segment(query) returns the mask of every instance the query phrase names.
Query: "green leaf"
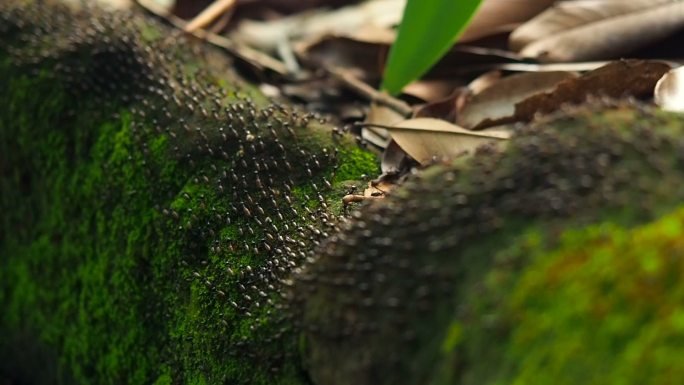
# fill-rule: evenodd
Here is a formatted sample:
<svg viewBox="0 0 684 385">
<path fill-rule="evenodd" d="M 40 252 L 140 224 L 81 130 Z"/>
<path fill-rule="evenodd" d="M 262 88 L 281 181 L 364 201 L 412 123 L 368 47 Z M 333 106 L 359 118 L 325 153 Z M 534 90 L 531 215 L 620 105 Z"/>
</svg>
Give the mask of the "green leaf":
<svg viewBox="0 0 684 385">
<path fill-rule="evenodd" d="M 381 88 L 393 94 L 399 93 L 404 86 L 423 75 L 445 54 L 465 28 L 480 4 L 482 0 L 408 0 L 398 32 L 398 36 L 390 50 L 388 62 L 384 73 L 384 80 Z"/>
</svg>

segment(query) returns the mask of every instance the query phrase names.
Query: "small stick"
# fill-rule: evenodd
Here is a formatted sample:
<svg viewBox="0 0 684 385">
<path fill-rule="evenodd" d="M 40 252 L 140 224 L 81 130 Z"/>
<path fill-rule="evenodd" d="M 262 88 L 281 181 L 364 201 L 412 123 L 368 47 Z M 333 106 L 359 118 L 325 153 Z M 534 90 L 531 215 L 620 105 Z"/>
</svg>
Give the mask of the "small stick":
<svg viewBox="0 0 684 385">
<path fill-rule="evenodd" d="M 251 48 L 243 44 L 236 43 L 225 37 L 201 29 L 190 33 L 196 37 L 205 40 L 211 44 L 227 51 L 231 54 L 255 66 L 268 69 L 282 76 L 288 76 L 288 71 L 285 65 L 276 59 L 266 54 Z M 185 21 L 174 15 L 169 13 L 165 10 L 157 5 L 151 0 L 135 0 L 136 4 L 146 11 L 164 20 L 176 28 L 181 30 L 185 30 L 187 25 Z"/>
<path fill-rule="evenodd" d="M 406 117 L 410 116 L 412 113 L 412 108 L 406 103 L 399 99 L 395 98 L 388 94 L 377 90 L 362 81 L 351 74 L 350 72 L 338 67 L 327 67 L 326 70 L 333 76 L 355 92 L 367 98 L 368 100 L 376 102 L 392 109 Z"/>
<path fill-rule="evenodd" d="M 384 197 L 382 196 L 370 196 L 358 195 L 348 194 L 350 195 L 345 195 L 342 199 L 343 205 L 346 206 L 352 203 L 364 202 L 365 201 L 372 200 L 381 199 Z"/>
<path fill-rule="evenodd" d="M 236 0 L 216 0 L 186 24 L 184 28 L 184 32 L 192 33 L 199 29 L 203 29 L 206 27 L 223 14 L 233 10 L 236 4 Z"/>
</svg>

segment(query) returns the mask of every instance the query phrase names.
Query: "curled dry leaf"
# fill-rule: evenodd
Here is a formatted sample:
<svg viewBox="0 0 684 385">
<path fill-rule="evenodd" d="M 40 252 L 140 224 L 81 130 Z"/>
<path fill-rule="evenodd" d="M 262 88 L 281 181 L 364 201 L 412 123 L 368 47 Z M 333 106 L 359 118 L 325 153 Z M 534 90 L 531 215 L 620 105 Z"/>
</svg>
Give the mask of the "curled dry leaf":
<svg viewBox="0 0 684 385">
<path fill-rule="evenodd" d="M 329 34 L 346 36 L 352 35 L 362 29 L 371 26 L 379 28 L 388 28 L 399 23 L 406 0 L 372 0 L 333 10 L 307 12 L 287 17 L 274 21 L 243 21 L 231 35 L 231 38 L 266 51 L 274 51 L 281 40 L 315 40 Z"/>
<path fill-rule="evenodd" d="M 562 32 L 603 20 L 622 15 L 672 1 L 670 0 L 633 0 L 629 1 L 619 0 L 577 0 L 560 2 L 520 26 L 513 31 L 509 39 L 510 48 L 517 51 L 521 50 L 527 45 Z"/>
<path fill-rule="evenodd" d="M 501 71 L 494 70 L 485 73 L 476 78 L 469 83 L 467 87 L 473 95 L 478 94 L 495 84 L 496 82 L 500 81 L 503 75 Z"/>
<path fill-rule="evenodd" d="M 590 62 L 558 63 L 505 63 L 492 66 L 492 69 L 519 72 L 540 72 L 567 71 L 578 72 L 591 71 L 601 67 L 609 63 L 608 61 L 592 61 Z"/>
<path fill-rule="evenodd" d="M 391 140 L 390 136 L 386 129 L 377 126 L 391 126 L 405 120 L 405 116 L 399 113 L 395 110 L 387 106 L 381 105 L 376 102 L 372 102 L 367 116 L 365 122 L 368 126 L 362 128 L 362 138 L 367 141 L 381 148 L 386 148 L 389 144 Z"/>
<path fill-rule="evenodd" d="M 373 197 L 382 198 L 386 196 L 396 186 L 392 180 L 382 179 L 375 181 L 370 181 L 366 189 L 364 189 L 363 196 L 366 197 Z"/>
<path fill-rule="evenodd" d="M 452 80 L 446 79 L 422 79 L 413 82 L 403 88 L 402 95 L 428 103 L 438 101 L 448 97 L 453 93 L 455 89 L 462 85 L 463 82 L 456 79 Z"/>
<path fill-rule="evenodd" d="M 679 67 L 668 72 L 657 82 L 654 93 L 656 104 L 666 111 L 679 112 L 684 112 L 684 67 Z"/>
<path fill-rule="evenodd" d="M 520 27 L 512 33 L 510 40 L 511 47 L 523 56 L 550 62 L 597 60 L 617 57 L 664 38 L 684 27 L 684 2 L 676 0 L 577 0 L 561 2 Z"/>
<path fill-rule="evenodd" d="M 300 60 L 312 67 L 351 67 L 362 71 L 364 80 L 370 82 L 379 81 L 382 76 L 383 66 L 392 41 L 381 43 L 358 39 L 354 36 L 336 36 L 327 36 L 312 42 L 305 42 L 295 45 L 295 50 Z M 452 81 L 463 75 L 469 75 L 506 63 L 517 63 L 522 59 L 515 53 L 498 49 L 468 46 L 459 44 L 453 47 L 428 73 L 422 80 L 437 79 L 445 79 Z"/>
<path fill-rule="evenodd" d="M 502 128 L 478 131 L 471 131 L 442 120 L 430 118 L 417 118 L 404 121 L 388 129 L 393 140 L 408 154 L 421 164 L 427 164 L 435 159 L 452 158 L 470 152 L 483 145 L 495 143 L 501 143 L 507 140 L 511 134 L 510 130 Z"/>
<path fill-rule="evenodd" d="M 460 87 L 451 92 L 453 93 L 445 98 L 420 106 L 416 108 L 413 115 L 413 118 L 425 117 L 441 119 L 450 122 L 455 122 L 458 112 L 462 107 L 470 92 L 467 87 Z"/>
<path fill-rule="evenodd" d="M 537 94 L 515 105 L 514 119 L 508 121 L 531 121 L 536 114 L 542 114 L 556 111 L 564 104 L 580 104 L 592 96 L 613 98 L 634 97 L 641 98 L 646 97 L 650 98 L 657 82 L 670 68 L 669 64 L 663 62 L 640 60 L 622 60 L 607 64 L 578 78 L 566 80 L 558 84 L 552 92 Z"/>
<path fill-rule="evenodd" d="M 576 77 L 576 73 L 568 72 L 533 72 L 517 74 L 507 77 L 495 83 L 469 98 L 458 114 L 457 122 L 461 126 L 472 129 L 478 129 L 493 126 L 510 120 L 516 114 L 516 104 L 536 94 L 543 93 L 551 90 L 562 81 Z"/>
<path fill-rule="evenodd" d="M 477 12 L 466 29 L 460 37 L 458 42 L 466 42 L 471 41 L 498 33 L 511 31 L 519 24 L 528 20 L 553 4 L 555 0 L 484 0 Z"/>
<path fill-rule="evenodd" d="M 406 153 L 396 142 L 392 140 L 385 149 L 382 154 L 381 161 L 381 170 L 383 174 L 394 173 L 401 173 L 410 169 L 412 161 L 411 160 Z"/>
<path fill-rule="evenodd" d="M 378 199 L 384 199 L 396 186 L 397 178 L 389 178 L 381 176 L 379 179 L 369 182 L 366 188 L 364 189 L 363 194 L 351 194 L 345 195 L 342 199 L 343 206 L 346 207 L 353 203 L 360 203 Z"/>
</svg>

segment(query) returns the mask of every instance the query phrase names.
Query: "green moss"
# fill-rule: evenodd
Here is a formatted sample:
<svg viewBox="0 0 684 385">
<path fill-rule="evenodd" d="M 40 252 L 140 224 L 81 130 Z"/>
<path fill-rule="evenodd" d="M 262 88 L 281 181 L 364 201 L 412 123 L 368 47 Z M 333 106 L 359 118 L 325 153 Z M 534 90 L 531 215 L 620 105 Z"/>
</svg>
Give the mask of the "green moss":
<svg viewBox="0 0 684 385">
<path fill-rule="evenodd" d="M 516 384 L 542 384 L 551 381 L 561 384 L 585 383 L 590 384 L 654 384 L 667 383 L 683 374 L 678 359 L 684 348 L 684 332 L 681 321 L 684 310 L 680 279 L 683 269 L 681 257 L 684 253 L 682 226 L 684 211 L 680 210 L 653 223 L 633 229 L 627 229 L 608 223 L 567 233 L 556 250 L 535 256 L 516 283 L 509 302 L 511 317 L 516 320 L 507 354 L 510 361 L 516 363 L 512 378 Z"/>
<path fill-rule="evenodd" d="M 302 384 L 309 382 L 300 365 L 297 336 L 284 309 L 282 282 L 318 236 L 305 227 L 321 227 L 318 215 L 331 214 L 322 203 L 341 200 L 342 195 L 323 181 L 332 181 L 336 162 L 361 160 L 353 172 L 372 173 L 378 166 L 365 160 L 343 139 L 340 159 L 333 159 L 335 148 L 329 127 L 307 127 L 301 116 L 264 106 L 263 100 L 236 99 L 238 80 L 227 82 L 202 71 L 187 71 L 185 89 L 167 85 L 178 67 L 201 68 L 206 65 L 156 41 L 168 33 L 152 22 L 86 13 L 76 16 L 64 9 L 12 8 L 12 4 L 0 6 L 0 42 L 10 42 L 36 24 L 41 26 L 33 42 L 15 53 L 0 49 L 0 99 L 8 103 L 0 112 L 0 256 L 0 302 L 4 310 L 0 319 L 0 334 L 18 337 L 0 345 L 0 357 L 19 357 L 18 351 L 35 351 L 35 356 L 0 364 L 0 379 L 32 382 L 137 384 L 156 383 Z M 81 35 L 94 24 L 106 26 L 101 39 L 112 29 L 118 33 L 107 43 Z M 19 366 L 41 359 L 50 360 L 44 371 Z M 100 58 L 100 44 L 117 48 L 111 57 Z M 35 57 L 34 45 L 50 47 L 48 56 Z M 11 29 L 17 19 L 25 23 L 23 29 Z M 297 167 L 283 173 L 283 161 Z M 140 41 L 135 27 L 145 26 Z M 175 94 L 180 103 L 163 98 Z M 296 133 L 289 136 L 284 120 Z M 151 51 L 143 50 L 142 45 L 153 44 Z"/>
<path fill-rule="evenodd" d="M 483 150 L 471 158 L 431 168 L 415 176 L 386 199 L 368 205 L 343 224 L 335 222 L 348 180 L 378 173 L 374 157 L 351 145 L 349 137 L 335 138 L 325 126 L 305 124 L 309 118 L 253 98 L 174 48 L 183 43 L 160 44 L 156 39 L 168 34 L 135 30 L 144 23 L 85 13 L 76 18 L 62 10 L 48 13 L 39 8 L 7 12 L 2 5 L 0 13 L 0 49 L 0 100 L 9 102 L 0 112 L 0 281 L 0 333 L 9 338 L 0 341 L 0 378 L 34 383 L 281 384 L 354 384 L 666 383 L 680 374 L 675 358 L 681 355 L 683 321 L 679 283 L 683 210 L 657 220 L 681 204 L 684 157 L 679 139 L 684 129 L 681 118 L 632 106 L 571 111 L 568 115 L 521 130 L 505 151 Z M 97 24 L 127 32 L 107 43 L 82 34 Z M 15 51 L 17 34 L 32 33 L 27 46 Z"/>
<path fill-rule="evenodd" d="M 379 171 L 377 160 L 375 155 L 357 148 L 351 147 L 340 152 L 340 156 L 341 160 L 339 168 L 335 175 L 336 181 L 344 182 L 345 181 L 353 181 L 361 179 L 365 176 L 370 176 L 377 175 Z"/>
<path fill-rule="evenodd" d="M 530 230 L 508 249 L 498 253 L 498 261 L 485 277 L 477 296 L 471 296 L 466 303 L 471 315 L 455 321 L 465 332 L 446 354 L 447 360 L 436 383 L 543 384 L 551 382 L 565 384 L 650 384 L 665 383 L 681 375 L 677 358 L 684 349 L 681 324 L 682 291 L 679 284 L 681 270 L 683 209 L 678 209 L 654 222 L 634 227 L 625 227 L 612 222 L 604 222 L 563 232 L 555 246 L 545 246 L 541 240 L 549 235 L 539 229 Z M 455 368 L 453 363 L 471 356 L 470 365 Z"/>
<path fill-rule="evenodd" d="M 677 139 L 684 128 L 680 117 L 631 108 L 615 107 L 597 111 L 587 107 L 523 129 L 503 151 L 483 150 L 471 158 L 425 170 L 394 191 L 392 196 L 369 206 L 344 227 L 342 234 L 327 241 L 317 257 L 296 279 L 294 296 L 299 302 L 307 340 L 305 352 L 314 382 L 332 384 L 352 381 L 359 384 L 400 383 L 466 384 L 509 383 L 516 378 L 515 368 L 528 359 L 522 343 L 513 359 L 509 357 L 520 318 L 507 312 L 515 281 L 526 271 L 535 271 L 532 256 L 562 244 L 561 233 L 604 221 L 627 228 L 658 218 L 680 204 L 684 197 L 675 186 L 682 182 L 682 155 Z M 540 350 L 529 376 L 550 359 L 550 350 L 572 362 L 584 360 L 582 352 L 572 349 L 571 343 L 581 344 L 574 330 L 555 323 L 547 330 L 557 330 L 568 343 L 565 350 L 540 333 L 539 339 L 548 350 Z M 555 317 L 546 304 L 531 325 Z M 571 302 L 572 295 L 584 295 L 576 302 L 589 301 L 599 294 L 573 292 L 564 299 Z M 635 334 L 644 320 L 636 316 L 628 330 Z M 575 325 L 591 334 L 592 319 Z M 546 291 L 548 303 L 556 303 L 555 293 Z M 610 271 L 611 265 L 605 260 L 596 264 Z M 566 383 L 584 383 L 578 376 Z M 522 303 L 519 312 L 535 304 Z M 551 375 L 538 383 L 551 383 Z M 577 373 L 588 373 L 578 364 Z M 600 370 L 600 361 L 590 370 Z M 563 310 L 562 300 L 555 310 Z"/>
</svg>

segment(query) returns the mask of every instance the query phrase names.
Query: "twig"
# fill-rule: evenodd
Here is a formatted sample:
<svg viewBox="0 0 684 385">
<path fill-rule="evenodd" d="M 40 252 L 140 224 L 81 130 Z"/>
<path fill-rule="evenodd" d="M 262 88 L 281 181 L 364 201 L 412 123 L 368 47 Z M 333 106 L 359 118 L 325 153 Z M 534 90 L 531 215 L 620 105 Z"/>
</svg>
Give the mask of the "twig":
<svg viewBox="0 0 684 385">
<path fill-rule="evenodd" d="M 190 21 L 185 26 L 184 30 L 189 33 L 191 33 L 199 29 L 204 29 L 220 16 L 233 10 L 236 4 L 236 0 L 217 0 L 207 7 Z"/>
<path fill-rule="evenodd" d="M 412 113 L 412 109 L 408 104 L 386 93 L 379 91 L 352 75 L 350 72 L 338 67 L 327 67 L 326 70 L 333 76 L 353 91 L 369 100 L 388 107 L 404 116 L 409 117 Z"/>
<path fill-rule="evenodd" d="M 213 45 L 224 49 L 234 56 L 262 69 L 268 69 L 282 76 L 287 76 L 289 73 L 285 65 L 276 59 L 261 52 L 242 44 L 236 43 L 222 36 L 200 29 L 198 29 L 190 33 L 196 37 L 205 40 Z M 176 16 L 167 12 L 164 8 L 160 7 L 151 0 L 135 0 L 136 4 L 146 11 L 164 20 L 173 26 L 184 31 L 189 23 Z"/>
<path fill-rule="evenodd" d="M 350 195 L 346 195 L 342 198 L 342 202 L 344 206 L 347 206 L 352 203 L 357 203 L 364 202 L 370 200 L 382 199 L 385 196 L 372 196 L 356 195 L 348 194 Z"/>
</svg>

